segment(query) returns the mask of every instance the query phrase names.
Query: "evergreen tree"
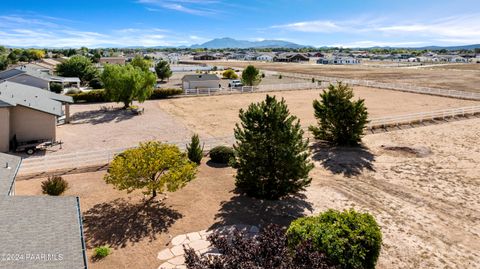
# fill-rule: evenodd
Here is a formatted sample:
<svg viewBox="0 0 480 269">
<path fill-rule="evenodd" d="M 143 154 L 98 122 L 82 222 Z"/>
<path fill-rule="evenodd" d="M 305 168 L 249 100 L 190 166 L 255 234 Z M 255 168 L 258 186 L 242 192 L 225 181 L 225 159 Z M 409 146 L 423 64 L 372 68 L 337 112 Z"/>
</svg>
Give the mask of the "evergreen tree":
<svg viewBox="0 0 480 269">
<path fill-rule="evenodd" d="M 167 79 L 171 77 L 172 76 L 172 72 L 170 68 L 170 66 L 167 61 L 163 61 L 163 60 L 159 62 L 158 62 L 155 67 L 155 71 L 157 75 L 158 78 L 162 81 L 164 81 L 164 79 Z"/>
<path fill-rule="evenodd" d="M 241 124 L 237 124 L 235 130 L 236 145 L 234 145 L 236 156 L 233 167 L 237 168 L 236 185 L 248 195 L 260 198 L 277 199 L 304 189 L 311 181 L 308 175 L 313 166 L 309 159 L 308 140 L 303 139 L 303 131 L 297 118 L 291 115 L 284 100 L 278 101 L 273 97 L 267 95 L 265 101 L 251 104 L 246 111 L 240 110 Z"/>
<path fill-rule="evenodd" d="M 203 157 L 203 145 L 201 148 L 200 144 L 200 140 L 198 134 L 194 134 L 191 139 L 191 143 L 190 144 L 186 146 L 187 150 L 187 153 L 189 160 L 195 163 L 200 164 Z"/>
<path fill-rule="evenodd" d="M 361 140 L 365 126 L 368 122 L 368 114 L 367 109 L 364 104 L 364 100 L 360 99 L 356 101 L 351 100 L 354 95 L 352 90 L 347 84 L 338 83 L 338 85 L 330 85 L 327 90 L 320 94 L 320 100 L 314 100 L 313 105 L 315 112 L 315 117 L 318 121 L 318 127 L 310 125 L 309 129 L 317 139 L 324 140 L 339 145 L 357 145 Z"/>
<path fill-rule="evenodd" d="M 249 65 L 243 70 L 242 75 L 242 83 L 247 86 L 253 86 L 258 84 L 261 80 L 260 71 L 252 65 Z"/>
</svg>

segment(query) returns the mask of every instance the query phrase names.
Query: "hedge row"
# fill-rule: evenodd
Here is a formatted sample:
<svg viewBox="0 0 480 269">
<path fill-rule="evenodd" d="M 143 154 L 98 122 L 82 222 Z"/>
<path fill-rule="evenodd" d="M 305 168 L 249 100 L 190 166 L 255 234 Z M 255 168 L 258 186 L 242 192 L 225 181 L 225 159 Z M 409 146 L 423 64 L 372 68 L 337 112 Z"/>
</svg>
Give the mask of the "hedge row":
<svg viewBox="0 0 480 269">
<path fill-rule="evenodd" d="M 66 94 L 72 97 L 75 103 L 89 103 L 106 102 L 110 101 L 105 94 L 104 90 L 91 90 L 91 91 L 76 93 L 78 94 Z M 180 89 L 170 89 L 155 89 L 149 99 L 151 100 L 158 99 L 164 99 L 176 95 L 182 94 L 184 92 Z"/>
</svg>

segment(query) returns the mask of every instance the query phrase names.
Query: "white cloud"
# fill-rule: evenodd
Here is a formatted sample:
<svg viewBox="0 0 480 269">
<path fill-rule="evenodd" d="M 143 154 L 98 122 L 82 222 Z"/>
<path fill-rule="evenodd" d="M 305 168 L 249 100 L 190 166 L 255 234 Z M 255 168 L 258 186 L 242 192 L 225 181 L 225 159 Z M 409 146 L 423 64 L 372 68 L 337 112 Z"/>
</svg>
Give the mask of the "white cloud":
<svg viewBox="0 0 480 269">
<path fill-rule="evenodd" d="M 272 26 L 271 28 L 278 28 L 288 30 L 303 32 L 322 33 L 326 33 L 339 32 L 343 30 L 344 30 L 344 28 L 334 22 L 330 21 L 322 21 L 319 20 L 315 21 L 309 21 L 299 22 L 281 25 Z"/>
<path fill-rule="evenodd" d="M 162 9 L 166 9 L 194 15 L 203 16 L 213 15 L 219 13 L 219 10 L 210 8 L 211 5 L 217 5 L 222 2 L 215 0 L 160 0 L 138 0 L 137 3 L 145 5 L 148 11 L 161 11 Z"/>
</svg>

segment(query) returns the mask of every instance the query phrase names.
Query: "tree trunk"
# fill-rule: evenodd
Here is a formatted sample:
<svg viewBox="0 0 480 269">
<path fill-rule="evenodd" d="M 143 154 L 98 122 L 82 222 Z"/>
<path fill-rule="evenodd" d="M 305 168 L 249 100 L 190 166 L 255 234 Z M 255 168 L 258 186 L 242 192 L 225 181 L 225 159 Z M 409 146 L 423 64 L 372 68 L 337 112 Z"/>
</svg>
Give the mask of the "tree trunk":
<svg viewBox="0 0 480 269">
<path fill-rule="evenodd" d="M 156 190 L 153 190 L 152 193 L 152 198 L 154 198 L 158 195 L 157 194 Z"/>
</svg>

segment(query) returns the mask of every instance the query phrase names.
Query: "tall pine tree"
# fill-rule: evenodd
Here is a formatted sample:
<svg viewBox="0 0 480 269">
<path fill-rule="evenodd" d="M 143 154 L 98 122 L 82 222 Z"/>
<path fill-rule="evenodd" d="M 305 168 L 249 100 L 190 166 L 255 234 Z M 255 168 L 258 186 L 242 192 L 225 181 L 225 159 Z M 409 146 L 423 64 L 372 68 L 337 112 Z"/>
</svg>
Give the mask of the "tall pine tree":
<svg viewBox="0 0 480 269">
<path fill-rule="evenodd" d="M 236 185 L 248 195 L 260 198 L 277 199 L 302 190 L 311 183 L 311 179 L 308 175 L 313 166 L 309 159 L 308 140 L 303 139 L 303 131 L 297 118 L 291 115 L 284 100 L 278 101 L 273 97 L 267 95 L 265 101 L 251 104 L 246 111 L 240 110 L 241 124 L 237 124 L 234 132 L 237 141 L 234 147 L 236 154 L 234 165 L 237 170 Z"/>
</svg>

